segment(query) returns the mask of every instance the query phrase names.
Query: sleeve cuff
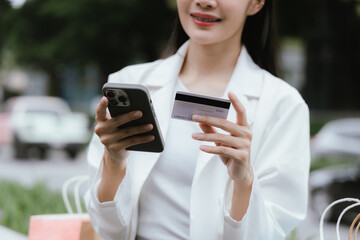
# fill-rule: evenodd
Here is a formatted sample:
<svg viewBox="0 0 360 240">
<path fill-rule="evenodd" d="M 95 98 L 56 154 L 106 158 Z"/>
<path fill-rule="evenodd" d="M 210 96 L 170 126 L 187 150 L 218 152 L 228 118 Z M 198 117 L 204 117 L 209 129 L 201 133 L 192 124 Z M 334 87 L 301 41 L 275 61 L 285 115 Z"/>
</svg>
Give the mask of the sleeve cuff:
<svg viewBox="0 0 360 240">
<path fill-rule="evenodd" d="M 99 213 L 102 212 L 104 216 L 108 215 L 116 214 L 112 217 L 118 216 L 118 218 L 123 226 L 126 223 L 128 223 L 132 213 L 131 214 L 132 209 L 131 202 L 131 181 L 129 172 L 126 173 L 121 183 L 118 188 L 113 201 L 100 202 L 98 196 L 98 191 L 99 185 L 101 181 L 101 177 L 103 169 L 103 162 L 101 162 L 99 169 L 92 183 L 91 194 L 93 201 L 94 207 L 98 209 Z"/>
<path fill-rule="evenodd" d="M 232 198 L 234 185 L 233 187 L 233 181 L 229 178 L 226 185 L 224 197 L 224 218 L 225 224 L 227 224 L 231 227 L 237 229 L 241 227 L 247 222 L 248 216 L 253 204 L 253 197 L 254 193 L 257 183 L 257 179 L 255 176 L 254 178 L 248 208 L 242 220 L 238 221 L 232 218 L 230 214 L 230 210 L 232 205 Z"/>
<path fill-rule="evenodd" d="M 109 207 L 114 207 L 116 206 L 116 202 L 114 200 L 112 201 L 100 202 L 99 199 L 98 194 L 98 190 L 101 179 L 98 179 L 94 184 L 92 194 L 92 196 L 97 205 L 102 208 Z"/>
<path fill-rule="evenodd" d="M 122 181 L 118 187 L 118 188 L 113 201 L 100 202 L 99 200 L 98 193 L 98 189 L 101 181 L 101 177 L 103 169 L 103 164 L 102 160 L 100 166 L 92 185 L 92 197 L 94 201 L 99 207 L 103 208 L 110 207 L 123 206 L 127 206 L 131 201 L 130 202 L 131 196 L 131 183 L 128 171 L 126 173 Z"/>
</svg>

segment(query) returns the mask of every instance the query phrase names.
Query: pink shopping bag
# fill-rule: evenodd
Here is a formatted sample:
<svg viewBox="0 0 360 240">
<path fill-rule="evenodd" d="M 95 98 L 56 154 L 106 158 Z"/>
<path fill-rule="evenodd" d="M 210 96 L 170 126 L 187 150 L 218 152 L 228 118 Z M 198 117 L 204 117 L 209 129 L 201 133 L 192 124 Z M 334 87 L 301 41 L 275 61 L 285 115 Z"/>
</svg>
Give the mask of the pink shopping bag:
<svg viewBox="0 0 360 240">
<path fill-rule="evenodd" d="M 49 214 L 47 215 L 37 215 L 31 216 L 30 220 L 29 233 L 29 240 L 101 240 L 102 238 L 97 234 L 95 232 L 92 226 L 88 214 Z"/>
</svg>

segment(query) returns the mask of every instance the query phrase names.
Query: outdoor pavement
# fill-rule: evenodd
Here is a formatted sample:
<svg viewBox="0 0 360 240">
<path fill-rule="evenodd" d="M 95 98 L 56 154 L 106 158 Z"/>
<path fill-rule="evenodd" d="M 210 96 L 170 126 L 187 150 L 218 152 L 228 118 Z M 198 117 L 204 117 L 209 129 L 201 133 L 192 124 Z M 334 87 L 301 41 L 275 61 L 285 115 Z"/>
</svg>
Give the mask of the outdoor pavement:
<svg viewBox="0 0 360 240">
<path fill-rule="evenodd" d="M 10 229 L 4 227 L 0 225 L 0 240 L 27 240 L 28 238 L 27 236 L 14 231 Z"/>
<path fill-rule="evenodd" d="M 79 175 L 88 175 L 88 167 L 86 161 L 86 154 L 85 149 L 81 152 L 79 154 L 76 159 L 69 159 L 65 152 L 58 150 L 49 151 L 47 159 L 41 160 L 34 157 L 29 159 L 23 160 L 14 159 L 12 149 L 10 146 L 0 147 L 0 179 L 4 179 L 16 182 L 29 187 L 39 182 L 46 182 L 47 186 L 55 190 L 60 190 L 64 182 L 71 177 Z"/>
</svg>

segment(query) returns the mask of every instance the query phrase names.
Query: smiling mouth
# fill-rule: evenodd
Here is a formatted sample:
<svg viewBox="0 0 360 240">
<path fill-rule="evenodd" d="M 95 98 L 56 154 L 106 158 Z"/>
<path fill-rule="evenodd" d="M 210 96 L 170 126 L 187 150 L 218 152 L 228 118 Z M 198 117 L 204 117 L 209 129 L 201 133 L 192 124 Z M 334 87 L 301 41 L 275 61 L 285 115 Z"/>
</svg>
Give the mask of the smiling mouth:
<svg viewBox="0 0 360 240">
<path fill-rule="evenodd" d="M 221 20 L 222 19 L 212 18 L 204 18 L 197 16 L 196 16 L 192 14 L 191 15 L 192 17 L 200 21 L 205 22 L 220 22 Z"/>
</svg>

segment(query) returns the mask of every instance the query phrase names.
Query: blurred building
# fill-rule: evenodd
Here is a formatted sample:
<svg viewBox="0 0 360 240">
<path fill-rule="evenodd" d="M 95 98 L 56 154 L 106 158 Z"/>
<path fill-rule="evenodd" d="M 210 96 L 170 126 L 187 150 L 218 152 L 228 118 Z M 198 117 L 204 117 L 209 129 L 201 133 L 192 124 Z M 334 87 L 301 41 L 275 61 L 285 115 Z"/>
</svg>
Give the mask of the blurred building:
<svg viewBox="0 0 360 240">
<path fill-rule="evenodd" d="M 82 69 L 76 68 L 71 66 L 67 66 L 60 76 L 61 81 L 60 86 L 60 96 L 68 101 L 73 109 L 75 109 L 87 112 L 91 111 L 91 105 L 94 98 L 101 94 L 101 88 L 99 85 L 100 79 L 100 75 L 98 69 L 95 65 L 89 65 Z"/>
<path fill-rule="evenodd" d="M 0 100 L 4 101 L 9 98 L 13 96 L 22 95 L 45 95 L 47 92 L 49 81 L 48 77 L 43 72 L 39 71 L 28 70 L 20 69 L 3 69 L 0 73 L 0 87 L 2 90 L 2 99 L 0 96 Z"/>
<path fill-rule="evenodd" d="M 80 69 L 69 66 L 64 70 L 59 78 L 60 91 L 59 96 L 67 101 L 73 109 L 85 112 L 90 112 L 91 103 L 101 92 L 99 85 L 100 79 L 97 67 L 89 65 L 84 69 Z M 48 76 L 44 72 L 32 70 L 16 69 L 7 70 L 3 68 L 0 72 L 0 104 L 11 97 L 22 95 L 29 95 L 36 96 L 49 95 L 50 81 Z"/>
</svg>

